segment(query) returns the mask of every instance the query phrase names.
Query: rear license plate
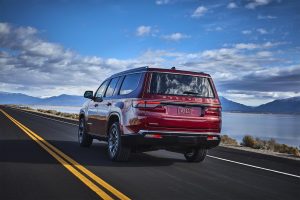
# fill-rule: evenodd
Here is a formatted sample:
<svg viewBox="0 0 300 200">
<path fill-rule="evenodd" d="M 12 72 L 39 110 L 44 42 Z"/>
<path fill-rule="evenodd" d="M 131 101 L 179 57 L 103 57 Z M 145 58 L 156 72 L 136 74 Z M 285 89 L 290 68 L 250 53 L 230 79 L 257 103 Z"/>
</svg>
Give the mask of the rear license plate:
<svg viewBox="0 0 300 200">
<path fill-rule="evenodd" d="M 201 108 L 199 107 L 192 107 L 178 106 L 168 105 L 167 108 L 167 114 L 172 116 L 186 116 L 197 117 L 201 116 Z"/>
<path fill-rule="evenodd" d="M 182 115 L 191 115 L 192 111 L 192 109 L 190 108 L 182 107 L 178 107 L 177 112 L 177 114 Z"/>
</svg>

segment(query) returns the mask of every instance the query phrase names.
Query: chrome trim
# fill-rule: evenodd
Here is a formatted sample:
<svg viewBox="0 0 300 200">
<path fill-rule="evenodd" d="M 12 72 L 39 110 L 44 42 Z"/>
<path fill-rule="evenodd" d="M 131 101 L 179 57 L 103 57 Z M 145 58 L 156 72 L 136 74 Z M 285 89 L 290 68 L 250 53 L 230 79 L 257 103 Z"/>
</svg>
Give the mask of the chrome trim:
<svg viewBox="0 0 300 200">
<path fill-rule="evenodd" d="M 156 131 L 150 130 L 141 130 L 137 133 L 141 135 L 156 133 L 167 134 L 181 134 L 198 135 L 202 134 L 200 135 L 218 135 L 221 133 L 211 132 L 195 132 L 179 131 L 166 131 L 154 130 Z"/>
</svg>

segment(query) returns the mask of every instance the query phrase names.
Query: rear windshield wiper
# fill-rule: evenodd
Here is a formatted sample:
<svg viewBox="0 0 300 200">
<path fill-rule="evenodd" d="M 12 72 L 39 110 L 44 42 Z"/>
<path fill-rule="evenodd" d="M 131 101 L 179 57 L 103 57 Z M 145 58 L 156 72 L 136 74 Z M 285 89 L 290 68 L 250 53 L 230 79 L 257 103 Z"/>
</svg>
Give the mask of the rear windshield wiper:
<svg viewBox="0 0 300 200">
<path fill-rule="evenodd" d="M 184 91 L 183 94 L 190 94 L 195 95 L 199 95 L 199 93 L 191 91 Z"/>
</svg>

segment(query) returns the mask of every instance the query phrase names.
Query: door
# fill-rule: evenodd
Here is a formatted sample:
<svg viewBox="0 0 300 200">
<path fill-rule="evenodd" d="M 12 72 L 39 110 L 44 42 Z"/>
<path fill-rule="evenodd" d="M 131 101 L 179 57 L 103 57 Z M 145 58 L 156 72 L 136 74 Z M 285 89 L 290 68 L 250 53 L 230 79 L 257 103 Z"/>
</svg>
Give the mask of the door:
<svg viewBox="0 0 300 200">
<path fill-rule="evenodd" d="M 94 96 L 94 99 L 89 103 L 88 114 L 88 118 L 87 122 L 88 132 L 91 134 L 95 135 L 99 135 L 100 120 L 99 117 L 98 113 L 99 109 L 99 105 L 100 107 L 103 100 L 103 96 L 108 84 L 108 81 L 104 81 L 100 86 L 96 92 Z"/>
<path fill-rule="evenodd" d="M 103 101 L 99 103 L 97 113 L 98 111 L 97 115 L 99 120 L 99 125 L 97 128 L 99 129 L 98 134 L 99 132 L 100 136 L 106 136 L 106 130 L 109 116 L 112 104 L 112 97 L 114 96 L 114 92 L 118 83 L 120 78 L 118 77 L 111 79 L 111 80 L 104 95 L 103 96 Z"/>
</svg>

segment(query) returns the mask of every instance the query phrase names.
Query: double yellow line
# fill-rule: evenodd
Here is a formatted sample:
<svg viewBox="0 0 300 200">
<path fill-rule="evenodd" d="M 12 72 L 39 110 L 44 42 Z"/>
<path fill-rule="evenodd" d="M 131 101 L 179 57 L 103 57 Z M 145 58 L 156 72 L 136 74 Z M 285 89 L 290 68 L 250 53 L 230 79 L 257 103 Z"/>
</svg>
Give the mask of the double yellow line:
<svg viewBox="0 0 300 200">
<path fill-rule="evenodd" d="M 100 184 L 99 185 L 107 190 L 112 194 L 119 199 L 126 200 L 131 199 L 125 195 L 100 178 L 83 166 L 78 163 L 58 149 L 49 143 L 44 139 L 19 122 L 4 111 L 0 109 L 1 112 L 15 124 L 23 131 L 33 140 L 36 142 L 45 150 L 51 155 L 68 170 L 81 181 L 98 195 L 100 198 L 109 200 L 114 199 L 102 189 L 94 183 Z"/>
</svg>

